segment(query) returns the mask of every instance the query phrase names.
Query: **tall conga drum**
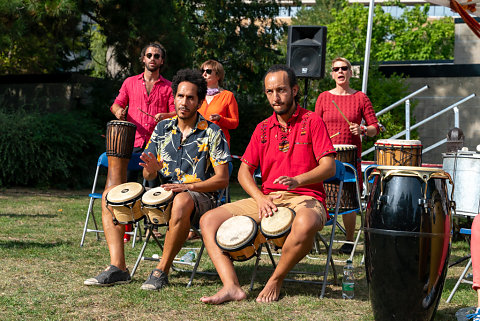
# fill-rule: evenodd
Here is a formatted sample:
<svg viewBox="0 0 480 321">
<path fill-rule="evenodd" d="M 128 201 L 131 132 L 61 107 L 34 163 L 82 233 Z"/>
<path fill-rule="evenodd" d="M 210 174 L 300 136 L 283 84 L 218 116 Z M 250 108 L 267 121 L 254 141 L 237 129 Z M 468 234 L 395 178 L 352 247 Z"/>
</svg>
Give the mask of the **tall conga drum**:
<svg viewBox="0 0 480 321">
<path fill-rule="evenodd" d="M 453 204 L 450 200 L 447 183 L 453 184 L 449 174 L 440 169 L 399 166 L 378 166 L 370 176 L 374 178 L 365 216 L 365 265 L 371 303 L 376 320 L 432 320 L 438 306 L 447 271 L 451 240 L 452 212 Z"/>
<path fill-rule="evenodd" d="M 356 187 L 354 182 L 347 182 L 343 184 L 342 193 L 340 203 L 340 210 L 343 211 L 358 208 L 358 204 L 356 194 Z M 355 145 L 343 144 L 335 144 L 334 147 L 337 153 L 336 159 L 344 163 L 348 163 L 352 165 L 357 170 L 357 163 L 358 159 L 357 154 L 357 148 Z M 324 183 L 324 187 L 326 194 L 326 201 L 327 209 L 331 210 L 335 210 L 339 186 L 335 184 Z"/>
<path fill-rule="evenodd" d="M 127 169 L 129 161 L 132 155 L 134 144 L 136 125 L 127 121 L 114 120 L 107 123 L 106 140 L 106 154 L 108 158 L 108 169 L 107 180 L 105 188 L 115 185 L 121 184 L 126 182 Z"/>
<path fill-rule="evenodd" d="M 398 166 L 422 166 L 422 145 L 420 140 L 408 140 L 386 139 L 380 139 L 375 144 L 375 157 L 377 165 Z"/>
</svg>

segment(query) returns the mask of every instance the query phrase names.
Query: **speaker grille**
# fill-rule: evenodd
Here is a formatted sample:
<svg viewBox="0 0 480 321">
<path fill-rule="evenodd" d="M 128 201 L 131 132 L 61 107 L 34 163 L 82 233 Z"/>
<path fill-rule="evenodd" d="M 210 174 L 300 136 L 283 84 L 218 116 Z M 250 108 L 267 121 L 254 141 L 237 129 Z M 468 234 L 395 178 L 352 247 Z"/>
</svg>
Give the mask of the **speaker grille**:
<svg viewBox="0 0 480 321">
<path fill-rule="evenodd" d="M 292 53 L 291 66 L 295 72 L 296 75 L 300 77 L 316 77 L 320 74 L 321 68 L 321 61 L 320 57 L 321 53 L 321 47 L 304 46 L 300 46 L 292 45 L 291 48 Z"/>
</svg>

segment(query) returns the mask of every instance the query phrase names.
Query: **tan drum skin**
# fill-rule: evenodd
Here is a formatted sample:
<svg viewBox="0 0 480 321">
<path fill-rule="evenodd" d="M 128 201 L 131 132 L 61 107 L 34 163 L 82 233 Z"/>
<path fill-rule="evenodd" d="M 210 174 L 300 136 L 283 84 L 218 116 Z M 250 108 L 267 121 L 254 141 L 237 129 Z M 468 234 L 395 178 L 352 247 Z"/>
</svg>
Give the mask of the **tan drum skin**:
<svg viewBox="0 0 480 321">
<path fill-rule="evenodd" d="M 174 195 L 173 191 L 167 191 L 161 187 L 157 187 L 151 189 L 143 194 L 141 201 L 142 206 L 142 210 L 147 217 L 148 217 L 150 222 L 154 224 L 167 224 L 170 218 Z"/>
<path fill-rule="evenodd" d="M 281 248 L 283 245 L 291 229 L 291 226 L 295 217 L 295 213 L 292 209 L 285 207 L 277 207 L 277 211 L 271 216 L 263 218 L 261 222 L 260 229 L 266 240 L 271 242 L 277 248 Z"/>
<path fill-rule="evenodd" d="M 145 191 L 145 189 L 140 183 L 130 182 L 114 186 L 106 195 L 106 201 L 107 209 L 111 210 L 114 220 L 121 224 L 128 224 L 137 222 L 144 217 L 144 215 L 140 207 L 140 200 L 142 195 Z"/>
</svg>

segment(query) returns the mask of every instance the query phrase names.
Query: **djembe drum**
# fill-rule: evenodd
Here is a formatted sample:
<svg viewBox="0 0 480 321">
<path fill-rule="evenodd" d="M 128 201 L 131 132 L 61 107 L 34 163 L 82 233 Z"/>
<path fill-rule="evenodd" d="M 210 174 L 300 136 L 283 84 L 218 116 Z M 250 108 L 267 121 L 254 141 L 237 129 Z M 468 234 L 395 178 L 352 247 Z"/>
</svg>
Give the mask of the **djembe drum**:
<svg viewBox="0 0 480 321">
<path fill-rule="evenodd" d="M 228 219 L 222 223 L 216 233 L 216 238 L 215 236 L 216 244 L 226 253 L 228 253 L 231 259 L 237 261 L 245 261 L 256 255 L 261 244 L 265 242 L 265 240 L 262 234 L 258 232 L 258 226 L 255 220 L 248 216 L 235 216 Z"/>
<path fill-rule="evenodd" d="M 348 182 L 343 184 L 342 193 L 340 203 L 340 210 L 347 210 L 354 209 L 358 207 L 356 200 L 356 186 L 354 182 Z M 342 144 L 337 145 L 333 145 L 337 153 L 336 159 L 344 163 L 348 163 L 352 165 L 357 170 L 357 147 L 354 145 Z M 335 184 L 324 183 L 324 187 L 326 194 L 326 204 L 328 210 L 334 210 L 336 206 L 338 191 L 339 186 Z"/>
<path fill-rule="evenodd" d="M 397 166 L 416 166 L 420 167 L 422 164 L 422 145 L 420 140 L 407 140 L 385 139 L 380 139 L 375 144 L 375 150 L 376 162 L 378 165 Z"/>
<path fill-rule="evenodd" d="M 453 184 L 449 174 L 442 170 L 419 167 L 389 166 L 378 166 L 370 176 L 374 178 L 371 192 L 368 202 L 365 223 L 365 258 L 366 276 L 375 320 L 432 320 L 440 299 L 447 271 L 450 249 L 453 201 L 451 203 L 448 193 L 447 182 Z"/>
<path fill-rule="evenodd" d="M 277 207 L 277 211 L 273 212 L 273 216 L 263 217 L 260 226 L 260 230 L 263 235 L 269 243 L 273 244 L 277 249 L 282 247 L 287 237 L 290 232 L 293 221 L 295 217 L 295 213 L 292 209 L 285 207 Z"/>
<path fill-rule="evenodd" d="M 115 185 L 121 184 L 126 182 L 128 164 L 133 151 L 136 127 L 134 124 L 126 121 L 114 120 L 107 123 L 106 140 L 106 154 L 108 158 L 108 169 L 107 180 L 105 188 Z"/>
</svg>

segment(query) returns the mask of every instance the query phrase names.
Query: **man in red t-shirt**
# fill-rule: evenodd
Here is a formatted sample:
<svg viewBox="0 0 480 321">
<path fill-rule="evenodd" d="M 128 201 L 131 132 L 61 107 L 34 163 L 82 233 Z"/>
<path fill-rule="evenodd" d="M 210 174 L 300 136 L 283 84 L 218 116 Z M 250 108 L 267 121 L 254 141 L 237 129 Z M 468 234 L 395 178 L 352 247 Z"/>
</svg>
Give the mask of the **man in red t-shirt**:
<svg viewBox="0 0 480 321">
<path fill-rule="evenodd" d="M 270 104 L 274 111 L 273 115 L 257 125 L 250 142 L 242 158 L 242 162 L 238 175 L 238 179 L 243 188 L 251 197 L 246 199 L 224 205 L 208 212 L 201 218 L 200 225 L 205 245 L 223 283 L 223 288 L 213 296 L 200 298 L 204 303 L 219 304 L 228 301 L 238 301 L 246 298 L 246 294 L 241 288 L 231 260 L 217 245 L 215 239 L 216 232 L 223 222 L 235 215 L 248 215 L 260 223 L 263 217 L 275 216 L 278 206 L 292 208 L 296 214 L 291 226 L 291 230 L 282 248 L 282 255 L 275 270 L 256 300 L 260 302 L 270 302 L 278 300 L 282 284 L 286 275 L 311 249 L 316 232 L 322 229 L 327 219 L 327 213 L 325 209 L 325 194 L 322 182 L 335 174 L 335 151 L 323 122 L 318 115 L 299 106 L 296 101 L 299 89 L 295 74 L 292 69 L 284 65 L 274 65 L 266 73 L 264 79 L 264 90 Z M 258 189 L 252 174 L 260 166 L 262 177 L 262 188 Z"/>
</svg>

